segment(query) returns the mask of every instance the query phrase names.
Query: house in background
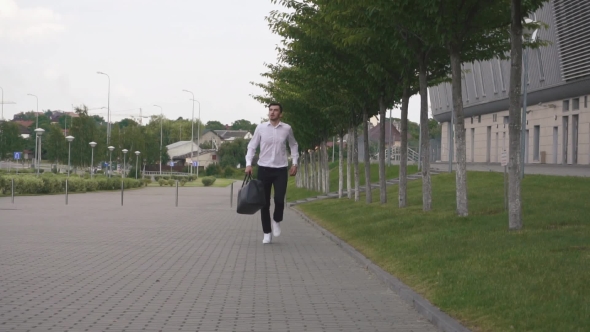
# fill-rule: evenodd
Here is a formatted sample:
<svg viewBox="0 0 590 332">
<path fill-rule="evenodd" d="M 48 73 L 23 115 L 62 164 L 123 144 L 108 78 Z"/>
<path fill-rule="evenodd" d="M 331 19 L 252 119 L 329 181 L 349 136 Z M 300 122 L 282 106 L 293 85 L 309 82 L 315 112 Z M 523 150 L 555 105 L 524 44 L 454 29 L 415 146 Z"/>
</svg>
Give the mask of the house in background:
<svg viewBox="0 0 590 332">
<path fill-rule="evenodd" d="M 185 160 L 186 158 L 191 156 L 191 150 L 194 155 L 196 155 L 199 153 L 200 149 L 197 144 L 191 141 L 180 141 L 173 143 L 166 146 L 168 154 L 171 160 Z"/>
<path fill-rule="evenodd" d="M 247 140 L 252 139 L 252 134 L 245 130 L 206 130 L 204 134 L 202 135 L 200 140 L 201 144 L 207 142 L 211 142 L 212 149 L 218 149 L 221 144 L 232 141 L 236 139 L 241 138 Z"/>
<path fill-rule="evenodd" d="M 385 130 L 385 140 L 386 150 L 391 151 L 392 148 L 401 146 L 401 134 L 398 128 L 399 123 L 396 120 L 386 119 Z M 378 148 L 379 143 L 380 133 L 380 129 L 379 124 L 373 126 L 369 123 L 369 142 L 370 146 L 377 146 Z M 365 151 L 364 146 L 364 135 L 359 131 L 358 146 L 359 160 L 364 160 L 364 155 Z M 387 151 L 385 155 L 388 155 Z"/>
<path fill-rule="evenodd" d="M 218 163 L 217 152 L 215 149 L 203 149 L 200 151 L 198 156 L 196 155 L 192 158 L 189 157 L 185 159 L 188 165 L 189 165 L 194 161 L 198 161 L 199 169 L 202 170 L 208 167 L 209 165 Z"/>
</svg>

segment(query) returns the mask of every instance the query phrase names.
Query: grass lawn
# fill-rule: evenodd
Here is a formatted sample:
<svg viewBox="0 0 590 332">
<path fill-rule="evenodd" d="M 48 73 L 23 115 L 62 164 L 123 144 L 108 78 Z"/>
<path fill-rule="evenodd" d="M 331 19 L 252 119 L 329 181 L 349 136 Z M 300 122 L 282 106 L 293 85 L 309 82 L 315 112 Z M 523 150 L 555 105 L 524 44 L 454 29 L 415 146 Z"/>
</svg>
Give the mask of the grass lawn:
<svg viewBox="0 0 590 332">
<path fill-rule="evenodd" d="M 421 180 L 408 181 L 408 209 L 397 208 L 397 186 L 388 186 L 388 204 L 356 202 L 346 199 L 316 201 L 297 206 L 324 227 L 350 244 L 388 272 L 396 276 L 434 304 L 475 331 L 589 331 L 590 323 L 590 179 L 584 178 L 527 175 L 523 182 L 524 229 L 520 231 L 508 231 L 508 218 L 503 206 L 503 173 L 468 172 L 470 217 L 460 218 L 455 215 L 455 174 L 441 174 L 433 176 L 433 211 L 424 213 L 421 208 Z"/>
<path fill-rule="evenodd" d="M 235 179 L 231 179 L 219 178 L 209 187 L 226 187 L 230 185 L 231 183 L 236 181 Z M 186 182 L 185 186 L 183 187 L 204 187 L 203 182 L 202 184 L 201 179 L 197 179 L 197 180 L 190 182 Z M 157 181 L 149 184 L 148 183 L 148 187 L 160 187 L 159 183 Z M 179 182 L 179 187 L 182 187 L 180 183 Z M 172 186 L 175 187 L 175 184 Z M 163 186 L 166 187 L 170 187 L 168 186 Z"/>
<path fill-rule="evenodd" d="M 303 188 L 295 188 L 295 177 L 289 177 L 288 188 L 286 196 L 288 202 L 315 196 L 319 195 L 319 192 L 314 191 Z M 338 191 L 338 180 L 339 174 L 338 167 L 338 163 L 332 163 L 330 166 L 330 191 Z M 386 179 L 393 179 L 399 177 L 399 166 L 386 166 Z M 371 164 L 371 183 L 379 182 L 379 171 L 378 164 Z M 364 163 L 359 163 L 360 185 L 364 185 L 365 183 Z M 408 175 L 417 172 L 417 166 L 409 165 L 408 168 Z M 344 175 L 343 176 L 343 181 L 344 189 L 346 189 L 346 163 L 343 168 Z M 352 185 L 354 188 L 354 180 Z"/>
</svg>

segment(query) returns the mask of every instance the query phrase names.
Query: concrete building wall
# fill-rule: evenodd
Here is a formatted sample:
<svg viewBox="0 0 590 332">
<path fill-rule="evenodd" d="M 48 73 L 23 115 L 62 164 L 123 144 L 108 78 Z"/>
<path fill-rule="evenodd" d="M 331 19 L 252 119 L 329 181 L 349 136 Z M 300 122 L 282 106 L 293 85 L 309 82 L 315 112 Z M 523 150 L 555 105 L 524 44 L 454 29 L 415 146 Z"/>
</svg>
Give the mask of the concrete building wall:
<svg viewBox="0 0 590 332">
<path fill-rule="evenodd" d="M 525 159 L 525 163 L 540 163 L 543 152 L 545 153 L 545 163 L 552 164 L 590 164 L 590 94 L 566 100 L 566 104 L 569 104 L 569 110 L 564 109 L 564 100 L 555 101 L 527 107 L 527 122 L 528 138 Z M 465 119 L 467 162 L 487 162 L 496 163 L 500 162 L 502 150 L 509 150 L 509 130 L 507 122 L 508 110 L 481 115 L 481 121 L 477 115 Z M 449 122 L 443 122 L 442 127 L 442 161 L 449 161 Z M 538 126 L 538 154 L 536 151 L 535 126 Z M 573 109 L 573 105 L 576 98 L 579 103 L 579 109 Z M 577 137 L 576 134 L 576 121 L 577 123 Z"/>
</svg>

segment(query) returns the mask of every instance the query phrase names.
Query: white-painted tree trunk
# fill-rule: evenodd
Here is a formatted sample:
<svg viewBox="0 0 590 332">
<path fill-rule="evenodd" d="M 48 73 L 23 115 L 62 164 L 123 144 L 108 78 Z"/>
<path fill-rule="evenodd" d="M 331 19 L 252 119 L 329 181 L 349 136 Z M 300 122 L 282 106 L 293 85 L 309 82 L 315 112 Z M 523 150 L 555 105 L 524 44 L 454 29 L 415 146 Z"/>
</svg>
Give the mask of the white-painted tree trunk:
<svg viewBox="0 0 590 332">
<path fill-rule="evenodd" d="M 421 164 L 422 180 L 423 202 L 423 211 L 430 211 L 432 208 L 432 190 L 430 170 L 430 143 L 428 123 L 428 93 L 427 89 L 428 83 L 427 79 L 426 54 L 422 53 L 420 57 L 419 74 L 420 95 L 421 99 L 420 119 L 421 126 L 420 130 L 421 140 Z"/>
<path fill-rule="evenodd" d="M 364 142 L 363 141 L 364 148 L 364 156 L 366 187 L 367 188 L 366 193 L 366 203 L 372 203 L 372 192 L 370 184 L 371 173 L 370 168 L 371 167 L 370 162 L 369 139 L 369 135 L 368 133 L 369 129 L 368 122 L 369 124 L 368 114 L 368 110 L 366 107 L 363 111 L 363 134 Z"/>
<path fill-rule="evenodd" d="M 352 179 L 352 167 L 353 169 L 352 160 L 353 162 L 352 153 L 352 148 L 353 144 L 352 143 L 352 139 L 353 133 L 352 128 L 349 128 L 348 134 L 347 137 L 347 196 L 350 200 L 353 196 Z"/>
<path fill-rule="evenodd" d="M 509 100 L 509 192 L 509 230 L 520 230 L 523 226 L 522 198 L 521 193 L 521 153 L 521 128 L 522 130 L 521 118 L 522 60 L 522 29 L 521 12 L 522 0 L 511 0 L 511 62 Z"/>
<path fill-rule="evenodd" d="M 410 94 L 410 90 L 408 86 L 405 86 L 403 92 L 402 98 L 401 113 L 401 137 L 400 158 L 399 185 L 399 190 L 398 194 L 399 202 L 399 207 L 403 208 L 407 206 L 407 172 L 408 150 L 408 109 Z"/>
<path fill-rule="evenodd" d="M 343 154 L 344 156 L 343 150 L 344 146 L 343 141 L 343 135 L 342 132 L 339 136 L 339 178 L 338 185 L 339 183 L 338 190 L 338 199 L 342 198 L 343 194 L 344 181 L 343 180 L 343 165 L 344 161 Z"/>
<path fill-rule="evenodd" d="M 460 216 L 468 216 L 467 182 L 466 161 L 466 152 L 465 129 L 461 84 L 461 60 L 459 51 L 452 48 L 451 49 L 452 91 L 455 119 L 455 139 L 457 147 L 456 153 L 457 157 L 456 176 L 456 194 L 457 214 Z"/>
<path fill-rule="evenodd" d="M 387 203 L 386 173 L 385 164 L 385 149 L 386 145 L 385 140 L 386 112 L 386 108 L 383 97 L 382 95 L 379 99 L 379 116 L 380 120 L 379 127 L 379 173 L 380 195 L 380 203 L 383 204 Z"/>
<path fill-rule="evenodd" d="M 353 162 L 354 166 L 355 188 L 355 201 L 359 201 L 360 199 L 360 178 L 359 169 L 358 146 L 358 131 L 356 126 L 354 126 L 353 129 Z"/>
</svg>

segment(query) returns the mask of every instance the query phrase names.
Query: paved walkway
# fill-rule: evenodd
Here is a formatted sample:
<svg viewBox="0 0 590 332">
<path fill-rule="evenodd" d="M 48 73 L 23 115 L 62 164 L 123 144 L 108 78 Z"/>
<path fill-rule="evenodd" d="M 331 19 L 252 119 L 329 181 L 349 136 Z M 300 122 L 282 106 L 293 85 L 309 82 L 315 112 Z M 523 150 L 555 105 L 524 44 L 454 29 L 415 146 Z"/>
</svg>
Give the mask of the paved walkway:
<svg viewBox="0 0 590 332">
<path fill-rule="evenodd" d="M 8 198 L 0 198 L 0 331 L 347 331 L 435 331 L 434 327 L 386 286 L 332 242 L 292 211 L 287 210 L 282 235 L 270 245 L 263 245 L 259 215 L 241 216 L 229 208 L 229 188 L 180 188 L 179 207 L 175 207 L 174 188 L 149 188 L 125 192 L 125 206 L 120 206 L 120 193 L 71 194 L 67 207 L 63 195 L 31 197 L 16 197 L 14 206 Z"/>
</svg>

